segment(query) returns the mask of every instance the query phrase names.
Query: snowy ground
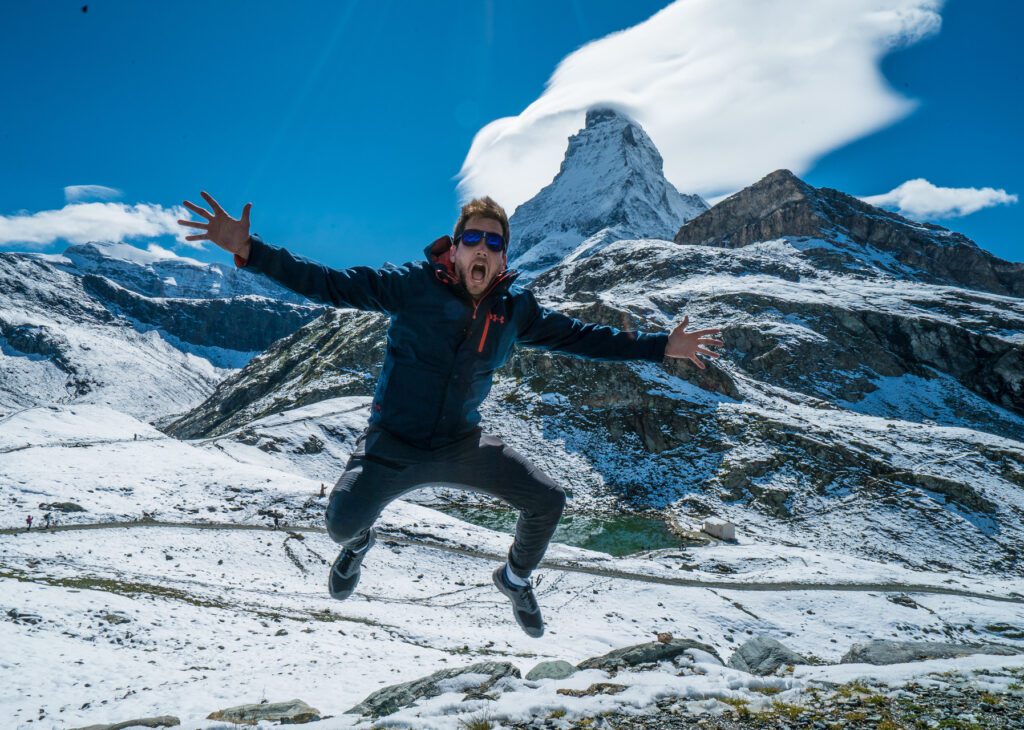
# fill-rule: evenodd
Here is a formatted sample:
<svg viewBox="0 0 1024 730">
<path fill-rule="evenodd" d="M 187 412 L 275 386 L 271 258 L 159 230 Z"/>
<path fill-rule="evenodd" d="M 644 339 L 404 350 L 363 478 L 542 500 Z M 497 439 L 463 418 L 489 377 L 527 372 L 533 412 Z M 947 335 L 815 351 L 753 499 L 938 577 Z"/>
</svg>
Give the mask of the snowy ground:
<svg viewBox="0 0 1024 730">
<path fill-rule="evenodd" d="M 217 709 L 250 702 L 302 699 L 330 717 L 316 727 L 369 726 L 345 711 L 380 687 L 480 661 L 512 661 L 524 674 L 541 660 L 561 659 L 574 663 L 666 632 L 711 644 L 725 660 L 750 635 L 769 634 L 801 653 L 835 663 L 854 642 L 881 638 L 1016 642 L 986 628 L 1000 623 L 1024 627 L 1024 603 L 995 599 L 1024 594 L 1024 580 L 931 573 L 740 537 L 739 544 L 667 551 L 621 559 L 554 544 L 538 577 L 538 595 L 549 629 L 540 641 L 522 635 L 489 575 L 506 549 L 509 538 L 414 504 L 394 503 L 380 522 L 385 536 L 367 559 L 358 595 L 342 604 L 325 595 L 326 565 L 336 550 L 320 527 L 319 480 L 295 474 L 284 459 L 246 464 L 241 453 L 171 440 L 137 420 L 94 405 L 60 409 L 34 408 L 0 421 L 0 498 L 5 507 L 0 538 L 0 710 L 8 726 L 62 728 L 162 714 L 177 715 L 185 727 L 207 727 L 206 715 Z M 862 677 L 903 680 L 951 668 L 1023 666 L 1024 657 L 981 657 L 880 668 L 864 665 L 798 667 L 792 675 L 761 678 L 723 667 L 700 651 L 654 672 L 619 672 L 614 681 L 630 688 L 616 695 L 575 698 L 555 693 L 609 679 L 592 669 L 565 680 L 503 680 L 498 699 L 463 702 L 459 688 L 389 717 L 389 727 L 452 728 L 483 713 L 496 722 L 542 718 L 564 710 L 566 721 L 608 709 L 640 713 L 658 698 L 675 695 L 693 700 L 695 712 L 724 710 L 714 697 L 749 699 L 753 709 L 769 700 L 757 688 L 779 687 L 775 700 L 797 701 L 805 688 Z M 39 503 L 73 501 L 87 511 L 62 514 L 59 530 L 14 532 L 30 510 L 40 522 Z M 268 509 L 307 529 L 294 532 L 269 530 Z M 144 511 L 173 525 L 134 523 Z M 891 596 L 909 594 L 919 608 L 892 603 Z M 128 524 L 74 530 L 105 521 Z"/>
</svg>

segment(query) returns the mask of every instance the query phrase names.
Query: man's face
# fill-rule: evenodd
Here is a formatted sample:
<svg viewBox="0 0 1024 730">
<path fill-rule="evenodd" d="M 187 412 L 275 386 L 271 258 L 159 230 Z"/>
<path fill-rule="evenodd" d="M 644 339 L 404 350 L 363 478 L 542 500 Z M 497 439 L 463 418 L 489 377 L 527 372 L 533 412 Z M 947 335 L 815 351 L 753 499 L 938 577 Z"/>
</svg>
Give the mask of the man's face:
<svg viewBox="0 0 1024 730">
<path fill-rule="evenodd" d="M 504 267 L 502 251 L 492 251 L 483 240 L 472 247 L 460 242 L 453 250 L 453 262 L 456 270 L 471 296 L 477 299 L 488 289 L 493 281 L 501 272 Z M 466 221 L 465 230 L 477 230 L 504 235 L 501 223 L 489 218 L 474 216 Z"/>
</svg>

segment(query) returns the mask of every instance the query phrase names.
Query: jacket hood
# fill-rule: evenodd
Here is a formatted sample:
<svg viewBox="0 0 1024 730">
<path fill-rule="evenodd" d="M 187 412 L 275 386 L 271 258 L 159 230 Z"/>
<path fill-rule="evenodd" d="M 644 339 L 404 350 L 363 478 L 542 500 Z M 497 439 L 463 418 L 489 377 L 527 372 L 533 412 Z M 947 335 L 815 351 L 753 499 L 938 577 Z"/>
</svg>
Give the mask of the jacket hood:
<svg viewBox="0 0 1024 730">
<path fill-rule="evenodd" d="M 424 252 L 426 259 L 432 266 L 438 279 L 447 284 L 456 285 L 464 291 L 465 287 L 456 270 L 451 256 L 453 245 L 452 236 L 446 235 L 437 239 L 424 248 Z M 519 275 L 519 271 L 507 269 L 507 251 L 503 256 L 504 270 L 498 274 L 495 280 L 494 288 L 507 288 Z"/>
</svg>

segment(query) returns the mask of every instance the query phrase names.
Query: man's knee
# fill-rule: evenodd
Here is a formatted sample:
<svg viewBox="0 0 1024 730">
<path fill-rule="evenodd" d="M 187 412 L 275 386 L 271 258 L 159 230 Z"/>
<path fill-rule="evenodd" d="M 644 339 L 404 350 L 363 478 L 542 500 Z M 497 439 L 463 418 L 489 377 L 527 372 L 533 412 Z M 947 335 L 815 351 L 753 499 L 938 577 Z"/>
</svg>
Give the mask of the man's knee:
<svg viewBox="0 0 1024 730">
<path fill-rule="evenodd" d="M 331 497 L 325 515 L 326 528 L 329 535 L 334 542 L 343 544 L 351 541 L 373 525 L 376 515 L 368 512 L 357 505 L 346 499 L 347 494 L 343 492 L 334 492 Z"/>
<path fill-rule="evenodd" d="M 566 501 L 566 496 L 564 490 L 560 487 L 556 486 L 543 492 L 543 498 L 538 506 L 537 511 L 547 515 L 555 515 L 560 517 L 564 509 Z"/>
</svg>

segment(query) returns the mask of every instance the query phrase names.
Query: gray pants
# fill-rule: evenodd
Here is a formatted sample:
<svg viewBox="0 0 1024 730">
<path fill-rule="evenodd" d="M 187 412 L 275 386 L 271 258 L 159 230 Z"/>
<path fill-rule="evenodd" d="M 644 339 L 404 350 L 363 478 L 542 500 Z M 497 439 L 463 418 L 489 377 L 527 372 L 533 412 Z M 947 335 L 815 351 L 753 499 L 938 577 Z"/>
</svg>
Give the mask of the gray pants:
<svg viewBox="0 0 1024 730">
<path fill-rule="evenodd" d="M 332 490 L 326 512 L 327 531 L 333 540 L 343 545 L 361 543 L 381 512 L 390 502 L 419 487 L 435 484 L 480 492 L 501 499 L 520 511 L 513 543 L 508 556 L 510 568 L 520 577 L 528 577 L 541 561 L 564 508 L 565 492 L 525 457 L 494 436 L 486 434 L 478 427 L 466 438 L 434 450 L 418 449 L 398 439 L 379 427 L 370 426 L 359 438 L 344 472 Z"/>
</svg>

